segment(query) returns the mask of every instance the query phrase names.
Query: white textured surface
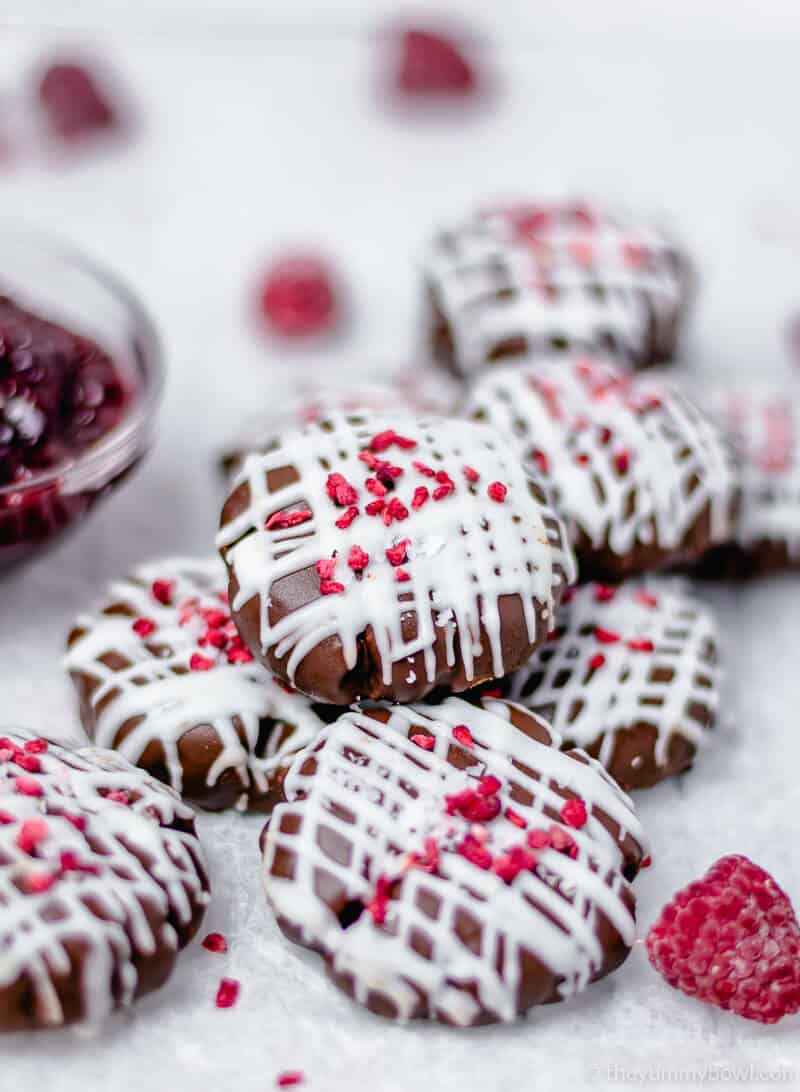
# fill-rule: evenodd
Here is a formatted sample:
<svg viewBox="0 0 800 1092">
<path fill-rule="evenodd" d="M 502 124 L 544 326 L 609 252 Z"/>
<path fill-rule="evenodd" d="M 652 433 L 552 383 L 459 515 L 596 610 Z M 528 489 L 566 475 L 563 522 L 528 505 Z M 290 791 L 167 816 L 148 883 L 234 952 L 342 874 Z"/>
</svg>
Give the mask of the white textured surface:
<svg viewBox="0 0 800 1092">
<path fill-rule="evenodd" d="M 667 210 L 700 255 L 704 285 L 688 350 L 701 364 L 780 369 L 782 320 L 800 301 L 800 160 L 796 119 L 797 33 L 784 5 L 764 5 L 758 40 L 734 42 L 740 4 L 718 31 L 704 2 L 700 44 L 649 28 L 647 37 L 550 38 L 569 24 L 553 17 L 497 52 L 504 86 L 494 106 L 465 119 L 407 121 L 380 110 L 372 95 L 371 45 L 343 32 L 326 41 L 268 32 L 207 34 L 194 18 L 183 43 L 171 33 L 129 33 L 113 18 L 112 55 L 141 101 L 147 124 L 139 143 L 128 151 L 64 170 L 31 167 L 0 177 L 2 212 L 59 231 L 113 263 L 140 290 L 162 327 L 172 369 L 160 445 L 145 470 L 72 542 L 0 585 L 0 720 L 58 733 L 75 729 L 75 713 L 58 662 L 67 625 L 108 580 L 154 553 L 210 549 L 219 495 L 210 455 L 234 421 L 294 372 L 327 371 L 361 360 L 398 360 L 410 356 L 415 298 L 410 256 L 431 225 L 485 195 L 566 188 Z M 383 1092 L 615 1087 L 613 1067 L 793 1066 L 800 1086 L 799 1019 L 763 1030 L 670 992 L 649 969 L 640 946 L 621 971 L 571 1004 L 538 1011 L 524 1025 L 463 1035 L 427 1027 L 396 1028 L 359 1012 L 326 982 L 316 962 L 278 939 L 257 883 L 258 818 L 203 818 L 216 893 L 207 924 L 230 937 L 229 956 L 191 949 L 168 987 L 90 1042 L 71 1033 L 3 1040 L 0 1089 L 82 1090 L 197 1089 L 266 1090 L 282 1068 L 303 1068 L 312 1089 L 330 1092 L 361 1087 Z M 800 679 L 796 666 L 800 579 L 784 578 L 742 590 L 711 592 L 729 637 L 727 714 L 716 745 L 687 779 L 640 796 L 641 813 L 653 840 L 656 866 L 639 881 L 641 927 L 648 927 L 666 897 L 725 852 L 742 851 L 769 868 L 800 904 L 797 835 Z M 281 354 L 247 327 L 246 290 L 261 255 L 292 238 L 322 246 L 339 260 L 351 284 L 353 320 L 349 341 L 309 355 Z M 5 85 L 45 43 L 22 29 L 0 43 Z M 223 973 L 243 982 L 239 1004 L 226 1013 L 213 1008 L 213 994 Z M 73 24 L 97 22 L 100 1 L 70 6 Z M 7 5 L 26 16 L 62 7 L 39 2 Z"/>
</svg>

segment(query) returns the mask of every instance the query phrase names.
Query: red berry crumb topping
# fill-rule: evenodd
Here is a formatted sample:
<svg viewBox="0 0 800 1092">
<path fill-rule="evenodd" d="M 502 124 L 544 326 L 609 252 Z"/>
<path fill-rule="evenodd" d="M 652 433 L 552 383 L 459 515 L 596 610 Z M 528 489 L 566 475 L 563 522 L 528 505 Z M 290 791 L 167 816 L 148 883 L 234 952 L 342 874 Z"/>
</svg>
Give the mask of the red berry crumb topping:
<svg viewBox="0 0 800 1092">
<path fill-rule="evenodd" d="M 434 736 L 424 733 L 419 733 L 411 736 L 410 739 L 414 744 L 424 750 L 429 751 L 433 750 L 435 746 L 435 740 Z"/>
<path fill-rule="evenodd" d="M 28 772 L 36 773 L 41 771 L 41 764 L 38 758 L 33 754 L 22 752 L 14 756 L 14 763 Z"/>
<path fill-rule="evenodd" d="M 610 585 L 596 584 L 594 596 L 597 602 L 610 602 L 616 597 L 616 588 Z"/>
<path fill-rule="evenodd" d="M 317 561 L 315 567 L 320 580 L 329 580 L 333 578 L 336 566 L 336 558 L 325 558 Z"/>
<path fill-rule="evenodd" d="M 367 568 L 370 560 L 369 555 L 362 548 L 357 545 L 353 545 L 348 556 L 348 564 L 349 568 L 356 572 L 360 572 Z"/>
<path fill-rule="evenodd" d="M 37 845 L 47 837 L 48 833 L 48 824 L 42 817 L 33 817 L 24 821 L 17 837 L 17 845 L 24 853 L 30 853 L 35 849 Z"/>
<path fill-rule="evenodd" d="M 276 1087 L 281 1088 L 295 1087 L 304 1083 L 305 1079 L 304 1073 L 298 1069 L 294 1071 L 286 1071 L 279 1074 L 276 1079 Z"/>
<path fill-rule="evenodd" d="M 501 806 L 500 800 L 494 793 L 483 795 L 473 789 L 468 788 L 458 793 L 446 796 L 445 801 L 447 815 L 459 815 L 470 822 L 479 823 L 489 822 L 496 818 L 500 812 Z"/>
<path fill-rule="evenodd" d="M 358 497 L 357 491 L 346 479 L 341 473 L 333 472 L 328 475 L 326 482 L 326 491 L 328 495 L 338 507 L 346 507 L 352 505 L 357 501 Z"/>
<path fill-rule="evenodd" d="M 216 932 L 211 932 L 202 940 L 202 946 L 208 951 L 216 953 L 225 953 L 227 950 L 227 942 L 223 934 Z"/>
<path fill-rule="evenodd" d="M 493 862 L 493 870 L 505 883 L 510 884 L 520 872 L 529 871 L 536 866 L 537 860 L 534 854 L 523 847 L 515 846 L 497 857 Z"/>
<path fill-rule="evenodd" d="M 549 461 L 545 452 L 539 449 L 533 449 L 531 455 L 541 473 L 547 474 L 549 470 Z"/>
<path fill-rule="evenodd" d="M 15 779 L 15 786 L 16 792 L 22 795 L 33 797 L 40 797 L 42 794 L 42 788 L 38 781 L 30 777 L 20 776 Z"/>
<path fill-rule="evenodd" d="M 476 79 L 474 70 L 455 42 L 448 38 L 419 29 L 408 29 L 402 36 L 402 54 L 396 80 L 397 87 L 402 93 L 421 96 L 430 95 L 468 95 L 475 89 Z"/>
<path fill-rule="evenodd" d="M 127 791 L 123 790 L 112 790 L 105 794 L 106 799 L 124 806 L 129 806 L 131 802 L 131 799 Z"/>
<path fill-rule="evenodd" d="M 280 530 L 299 525 L 312 519 L 313 515 L 309 510 L 297 509 L 296 510 L 277 512 L 268 518 L 265 524 L 265 529 L 270 530 Z"/>
<path fill-rule="evenodd" d="M 468 727 L 462 724 L 454 727 L 452 733 L 453 736 L 456 741 L 463 746 L 470 748 L 474 746 L 474 740 Z"/>
<path fill-rule="evenodd" d="M 26 875 L 22 880 L 23 888 L 26 894 L 37 894 L 47 892 L 57 881 L 60 877 L 54 873 L 40 872 Z"/>
<path fill-rule="evenodd" d="M 560 816 L 563 822 L 576 829 L 582 828 L 586 824 L 588 817 L 586 805 L 582 799 L 576 798 L 568 801 L 563 805 L 560 812 Z"/>
<path fill-rule="evenodd" d="M 656 596 L 643 590 L 636 591 L 636 600 L 643 605 L 652 608 L 656 608 L 658 605 L 658 600 Z"/>
<path fill-rule="evenodd" d="M 167 606 L 171 605 L 175 584 L 174 580 L 159 579 L 153 582 L 151 590 L 153 598 L 162 605 Z"/>
<path fill-rule="evenodd" d="M 218 1008 L 229 1008 L 236 1004 L 238 997 L 240 985 L 237 980 L 228 978 L 223 978 L 220 983 L 216 996 L 215 1003 Z"/>
<path fill-rule="evenodd" d="M 337 528 L 344 530 L 350 527 L 359 514 L 359 509 L 354 506 L 350 506 L 340 518 L 335 521 L 335 524 Z"/>
<path fill-rule="evenodd" d="M 497 503 L 503 503 L 507 495 L 508 489 L 503 483 L 496 481 L 490 484 L 487 491 L 490 498 Z"/>
<path fill-rule="evenodd" d="M 325 265 L 315 257 L 289 256 L 274 263 L 267 273 L 261 289 L 261 308 L 264 319 L 273 331 L 285 337 L 300 337 L 319 334 L 332 327 L 336 316 L 336 297 L 331 273 Z"/>
<path fill-rule="evenodd" d="M 630 457 L 627 451 L 623 450 L 615 453 L 613 460 L 615 468 L 620 475 L 627 473 L 630 463 Z"/>
<path fill-rule="evenodd" d="M 384 924 L 386 918 L 391 887 L 392 885 L 391 881 L 387 876 L 381 875 L 377 879 L 375 891 L 373 897 L 366 906 L 366 910 L 372 917 L 375 924 L 380 925 Z"/>
<path fill-rule="evenodd" d="M 650 961 L 671 986 L 701 1000 L 760 1023 L 775 1023 L 785 1016 L 800 1011 L 800 926 L 788 897 L 769 874 L 744 856 L 732 855 L 719 859 L 703 877 L 680 891 L 664 909 L 645 940 Z"/>
</svg>

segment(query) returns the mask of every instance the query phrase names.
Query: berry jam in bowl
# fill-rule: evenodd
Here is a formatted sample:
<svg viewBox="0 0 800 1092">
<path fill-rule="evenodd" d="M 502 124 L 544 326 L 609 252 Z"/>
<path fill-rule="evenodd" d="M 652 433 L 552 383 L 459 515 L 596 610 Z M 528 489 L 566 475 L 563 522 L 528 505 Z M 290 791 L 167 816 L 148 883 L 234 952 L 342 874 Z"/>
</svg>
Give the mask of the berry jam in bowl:
<svg viewBox="0 0 800 1092">
<path fill-rule="evenodd" d="M 158 338 L 148 317 L 134 297 L 114 277 L 75 252 L 34 233 L 0 228 L 0 569 L 33 556 L 79 522 L 132 471 L 150 447 L 162 390 L 163 368 Z"/>
</svg>

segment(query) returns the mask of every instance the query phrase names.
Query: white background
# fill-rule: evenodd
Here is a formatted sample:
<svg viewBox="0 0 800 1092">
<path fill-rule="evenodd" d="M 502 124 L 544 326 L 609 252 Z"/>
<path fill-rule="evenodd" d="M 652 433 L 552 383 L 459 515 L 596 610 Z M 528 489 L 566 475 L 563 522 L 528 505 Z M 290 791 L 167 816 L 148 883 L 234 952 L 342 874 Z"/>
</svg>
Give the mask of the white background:
<svg viewBox="0 0 800 1092">
<path fill-rule="evenodd" d="M 797 120 L 800 18 L 794 3 L 567 2 L 446 4 L 489 42 L 479 50 L 498 76 L 494 101 L 475 112 L 411 118 L 386 109 L 376 94 L 380 29 L 397 11 L 387 0 L 306 0 L 280 8 L 253 0 L 75 0 L 5 0 L 0 45 L 0 91 L 16 87 L 50 46 L 77 42 L 110 59 L 140 106 L 143 130 L 131 148 L 72 164 L 23 163 L 0 174 L 1 213 L 61 233 L 111 264 L 135 286 L 158 321 L 167 348 L 170 378 L 158 449 L 134 482 L 56 553 L 0 582 L 0 720 L 54 733 L 76 732 L 75 711 L 58 663 L 70 620 L 131 564 L 165 552 L 209 553 L 220 497 L 211 454 L 245 411 L 273 401 L 290 378 L 400 363 L 414 356 L 416 304 L 413 253 L 432 225 L 485 197 L 570 191 L 614 199 L 667 215 L 696 252 L 704 284 L 685 353 L 690 366 L 788 372 L 783 345 L 784 322 L 800 305 L 800 132 Z M 800 1087 L 799 1018 L 770 1029 L 747 1024 L 670 991 L 648 967 L 640 944 L 622 971 L 569 1005 L 549 1007 L 515 1027 L 460 1033 L 429 1027 L 397 1028 L 361 1013 L 328 985 L 316 962 L 278 939 L 257 883 L 258 818 L 202 818 L 216 895 L 207 922 L 231 940 L 228 957 L 191 949 L 168 987 L 90 1042 L 70 1032 L 2 1041 L 1 1090 L 267 1090 L 280 1069 L 303 1068 L 311 1090 L 449 1090 L 616 1088 L 607 1067 L 794 1066 Z M 655 867 L 637 882 L 643 932 L 668 896 L 725 852 L 746 852 L 771 870 L 800 905 L 797 624 L 800 583 L 788 577 L 744 589 L 703 590 L 721 611 L 729 673 L 724 720 L 715 743 L 688 778 L 639 796 L 638 804 L 653 841 Z M 352 322 L 337 344 L 290 354 L 261 338 L 250 321 L 248 293 L 263 256 L 295 240 L 331 255 L 349 286 Z M 241 979 L 238 1007 L 218 1012 L 212 998 L 221 975 Z"/>
</svg>

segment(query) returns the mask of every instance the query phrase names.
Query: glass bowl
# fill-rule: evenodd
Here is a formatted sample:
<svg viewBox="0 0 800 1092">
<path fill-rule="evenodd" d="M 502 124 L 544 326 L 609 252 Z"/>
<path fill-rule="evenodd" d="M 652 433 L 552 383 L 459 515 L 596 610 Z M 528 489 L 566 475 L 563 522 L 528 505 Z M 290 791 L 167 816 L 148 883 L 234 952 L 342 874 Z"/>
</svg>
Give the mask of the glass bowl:
<svg viewBox="0 0 800 1092">
<path fill-rule="evenodd" d="M 75 527 L 133 471 L 152 443 L 163 386 L 164 368 L 159 340 L 151 320 L 134 295 L 109 272 L 70 247 L 36 232 L 0 226 L 0 294 L 39 316 L 93 339 L 113 360 L 129 391 L 120 421 L 92 445 L 21 482 L 0 486 L 0 569 L 30 559 Z"/>
</svg>

